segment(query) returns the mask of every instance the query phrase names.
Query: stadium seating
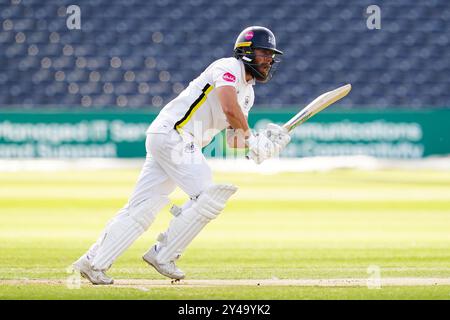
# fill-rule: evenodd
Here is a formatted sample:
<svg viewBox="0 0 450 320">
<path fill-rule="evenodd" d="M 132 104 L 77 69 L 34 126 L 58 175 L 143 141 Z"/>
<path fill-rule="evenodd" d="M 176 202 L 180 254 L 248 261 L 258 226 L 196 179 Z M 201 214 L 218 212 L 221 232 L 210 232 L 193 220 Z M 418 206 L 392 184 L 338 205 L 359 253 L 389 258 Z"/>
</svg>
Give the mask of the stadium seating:
<svg viewBox="0 0 450 320">
<path fill-rule="evenodd" d="M 121 1 L 99 0 L 77 0 L 76 4 L 81 8 L 81 30 L 69 30 L 66 25 L 66 8 L 75 2 L 70 0 L 3 0 L 0 4 L 0 108 L 35 108 L 44 106 L 100 108 L 160 108 L 174 97 L 211 62 L 220 57 L 231 56 L 235 38 L 242 29 L 250 25 L 263 25 L 272 29 L 277 37 L 277 44 L 285 53 L 272 81 L 266 85 L 256 85 L 256 105 L 280 108 L 304 104 L 322 92 L 349 82 L 353 85 L 353 92 L 338 104 L 342 108 L 369 107 L 406 107 L 411 108 L 450 107 L 450 4 L 447 0 L 411 1 L 406 0 L 378 2 L 381 9 L 381 30 L 369 30 L 366 26 L 366 7 L 373 3 L 368 0 L 281 1 L 257 0 L 212 2 L 204 0 L 133 0 Z"/>
</svg>

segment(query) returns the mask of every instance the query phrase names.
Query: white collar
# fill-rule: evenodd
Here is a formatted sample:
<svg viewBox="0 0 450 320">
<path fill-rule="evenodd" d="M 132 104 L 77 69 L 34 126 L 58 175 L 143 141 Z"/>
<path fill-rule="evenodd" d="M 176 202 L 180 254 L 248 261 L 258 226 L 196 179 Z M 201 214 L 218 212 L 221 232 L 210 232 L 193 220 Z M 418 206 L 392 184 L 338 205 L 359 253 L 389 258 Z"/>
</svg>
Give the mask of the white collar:
<svg viewBox="0 0 450 320">
<path fill-rule="evenodd" d="M 256 82 L 254 77 L 249 81 L 246 80 L 246 77 L 245 66 L 242 60 L 239 59 L 240 65 L 241 66 L 241 70 L 243 77 L 244 83 L 247 84 L 255 85 Z"/>
</svg>

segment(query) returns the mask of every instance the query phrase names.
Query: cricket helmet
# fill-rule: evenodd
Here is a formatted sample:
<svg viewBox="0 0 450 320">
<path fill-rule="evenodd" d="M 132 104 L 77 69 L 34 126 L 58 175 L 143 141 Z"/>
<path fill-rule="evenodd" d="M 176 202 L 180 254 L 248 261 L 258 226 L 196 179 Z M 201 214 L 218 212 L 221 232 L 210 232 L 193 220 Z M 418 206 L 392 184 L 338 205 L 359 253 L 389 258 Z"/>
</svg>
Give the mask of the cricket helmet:
<svg viewBox="0 0 450 320">
<path fill-rule="evenodd" d="M 275 63 L 279 62 L 281 60 L 275 59 L 275 55 L 283 55 L 282 51 L 276 48 L 276 42 L 274 34 L 267 28 L 259 26 L 251 26 L 242 31 L 237 38 L 234 47 L 234 57 L 242 60 L 247 71 L 251 73 L 256 80 L 263 83 L 268 82 L 272 77 L 275 69 L 273 68 Z M 254 63 L 255 57 L 255 49 L 264 49 L 272 51 L 273 55 L 273 60 L 272 60 L 269 72 L 265 75 L 258 71 L 259 64 Z"/>
</svg>

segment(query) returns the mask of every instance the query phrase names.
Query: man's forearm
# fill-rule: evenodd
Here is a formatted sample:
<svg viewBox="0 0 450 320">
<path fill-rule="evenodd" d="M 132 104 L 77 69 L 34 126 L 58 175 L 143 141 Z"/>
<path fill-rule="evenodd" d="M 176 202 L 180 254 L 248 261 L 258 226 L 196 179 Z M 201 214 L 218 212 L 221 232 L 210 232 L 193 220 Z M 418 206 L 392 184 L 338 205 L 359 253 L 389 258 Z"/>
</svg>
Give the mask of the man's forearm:
<svg viewBox="0 0 450 320">
<path fill-rule="evenodd" d="M 241 149 L 242 148 L 246 148 L 246 142 L 243 134 L 242 134 L 240 130 L 236 131 L 230 126 L 230 127 L 226 129 L 226 139 L 228 147 Z"/>
<path fill-rule="evenodd" d="M 244 135 L 246 138 L 249 134 L 249 129 L 247 121 L 244 115 L 241 110 L 240 110 L 226 114 L 228 122 L 233 129 L 237 131 L 241 131 Z"/>
<path fill-rule="evenodd" d="M 224 113 L 227 119 L 230 126 L 234 129 L 238 131 L 242 131 L 242 132 L 246 138 L 250 134 L 248 125 L 247 120 L 238 103 L 237 99 L 236 88 L 229 86 L 224 86 L 217 88 L 217 94 Z"/>
</svg>

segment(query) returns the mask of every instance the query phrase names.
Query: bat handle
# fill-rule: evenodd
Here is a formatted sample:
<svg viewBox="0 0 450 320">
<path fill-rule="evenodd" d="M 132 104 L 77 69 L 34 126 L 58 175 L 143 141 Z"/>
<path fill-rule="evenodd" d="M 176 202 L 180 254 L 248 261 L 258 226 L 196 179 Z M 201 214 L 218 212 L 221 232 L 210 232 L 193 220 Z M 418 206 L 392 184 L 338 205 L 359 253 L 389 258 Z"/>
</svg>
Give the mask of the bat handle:
<svg viewBox="0 0 450 320">
<path fill-rule="evenodd" d="M 281 126 L 286 129 L 289 134 L 292 130 L 292 126 L 285 125 Z"/>
</svg>

